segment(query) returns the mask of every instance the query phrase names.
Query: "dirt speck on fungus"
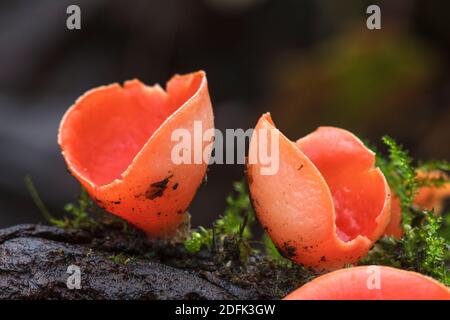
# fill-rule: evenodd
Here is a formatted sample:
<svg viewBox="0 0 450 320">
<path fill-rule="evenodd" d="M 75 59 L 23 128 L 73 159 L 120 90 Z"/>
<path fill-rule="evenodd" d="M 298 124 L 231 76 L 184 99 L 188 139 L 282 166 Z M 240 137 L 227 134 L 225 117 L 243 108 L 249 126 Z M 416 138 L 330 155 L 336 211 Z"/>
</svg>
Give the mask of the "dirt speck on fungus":
<svg viewBox="0 0 450 320">
<path fill-rule="evenodd" d="M 169 180 L 174 176 L 172 175 L 171 175 L 160 181 L 152 183 L 149 187 L 147 191 L 145 193 L 145 197 L 148 199 L 153 200 L 157 198 L 162 196 L 167 187 Z"/>
<path fill-rule="evenodd" d="M 283 245 L 282 251 L 285 253 L 288 258 L 291 258 L 296 256 L 296 248 L 293 246 L 288 243 L 290 242 L 285 242 Z"/>
</svg>

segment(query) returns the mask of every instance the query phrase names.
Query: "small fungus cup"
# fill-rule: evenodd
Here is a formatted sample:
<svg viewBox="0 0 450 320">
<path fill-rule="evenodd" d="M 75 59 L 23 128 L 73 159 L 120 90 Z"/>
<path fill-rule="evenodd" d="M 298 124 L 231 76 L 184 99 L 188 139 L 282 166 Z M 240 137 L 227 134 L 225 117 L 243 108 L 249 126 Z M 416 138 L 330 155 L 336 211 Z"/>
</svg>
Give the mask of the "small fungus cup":
<svg viewBox="0 0 450 320">
<path fill-rule="evenodd" d="M 175 130 L 184 130 L 194 136 L 194 122 L 201 124 L 203 130 L 214 128 L 212 108 L 208 91 L 206 74 L 202 71 L 184 75 L 176 75 L 168 82 L 165 90 L 158 85 L 147 86 L 137 80 L 126 81 L 124 85 L 114 84 L 93 89 L 82 95 L 63 117 L 59 130 L 58 141 L 69 170 L 82 185 L 99 206 L 131 223 L 144 231 L 151 237 L 166 237 L 172 235 L 177 228 L 186 218 L 186 211 L 204 177 L 208 162 L 175 164 L 172 158 L 172 151 L 177 142 L 172 139 L 172 135 Z M 200 148 L 207 148 L 208 142 L 200 141 Z"/>
<path fill-rule="evenodd" d="M 414 199 L 414 205 L 420 210 L 431 210 L 438 215 L 442 212 L 444 202 L 450 195 L 450 183 L 447 182 L 439 186 L 424 186 L 420 187 Z M 391 205 L 391 219 L 385 231 L 385 235 L 394 237 L 399 239 L 403 236 L 402 215 L 400 199 L 393 193 Z M 444 172 L 437 170 L 427 172 L 417 172 L 417 179 L 428 179 L 430 180 L 442 178 L 448 179 Z"/>
<path fill-rule="evenodd" d="M 353 134 L 345 130 L 332 127 L 322 127 L 294 143 L 277 130 L 269 114 L 265 113 L 259 120 L 254 132 L 259 130 L 276 131 L 277 143 L 279 147 L 279 169 L 275 174 L 267 175 L 261 174 L 261 163 L 257 161 L 247 164 L 247 172 L 252 202 L 260 222 L 282 254 L 293 261 L 319 270 L 324 269 L 332 270 L 357 261 L 366 254 L 383 233 L 390 218 L 390 190 L 384 176 L 379 168 L 374 167 L 375 161 L 374 153 L 370 150 Z M 250 144 L 250 153 L 259 152 L 262 147 L 270 150 L 270 140 L 264 145 L 256 140 L 253 134 Z"/>
</svg>

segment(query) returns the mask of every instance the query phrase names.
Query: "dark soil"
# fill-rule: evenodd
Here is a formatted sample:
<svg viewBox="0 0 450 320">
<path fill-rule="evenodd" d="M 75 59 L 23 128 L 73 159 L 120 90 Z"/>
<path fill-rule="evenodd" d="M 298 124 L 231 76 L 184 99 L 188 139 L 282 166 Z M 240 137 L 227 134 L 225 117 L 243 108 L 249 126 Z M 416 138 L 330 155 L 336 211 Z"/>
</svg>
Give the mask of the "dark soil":
<svg viewBox="0 0 450 320">
<path fill-rule="evenodd" d="M 259 254 L 253 254 L 243 263 L 234 247 L 235 243 L 231 240 L 225 243 L 222 251 L 206 250 L 194 255 L 187 252 L 182 244 L 174 244 L 159 240 L 148 240 L 143 233 L 130 227 L 126 231 L 120 226 L 105 226 L 97 227 L 92 230 L 69 230 L 51 226 L 35 225 L 20 225 L 0 230 L 0 299 L 279 299 L 311 278 L 311 273 L 299 267 L 287 267 L 268 260 Z M 81 289 L 68 289 L 66 283 L 70 274 L 66 272 L 69 265 L 78 265 L 81 270 Z"/>
</svg>

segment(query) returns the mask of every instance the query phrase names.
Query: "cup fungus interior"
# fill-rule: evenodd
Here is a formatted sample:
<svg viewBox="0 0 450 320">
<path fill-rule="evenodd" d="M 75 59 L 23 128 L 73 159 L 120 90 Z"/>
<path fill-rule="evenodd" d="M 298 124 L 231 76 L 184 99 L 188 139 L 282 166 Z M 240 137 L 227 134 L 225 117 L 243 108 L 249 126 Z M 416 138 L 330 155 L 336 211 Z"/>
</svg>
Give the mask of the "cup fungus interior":
<svg viewBox="0 0 450 320">
<path fill-rule="evenodd" d="M 383 209 L 386 194 L 385 182 L 378 169 L 374 169 L 374 154 L 362 144 L 360 140 L 347 131 L 335 128 L 322 127 L 309 135 L 297 141 L 298 147 L 313 163 L 323 176 L 331 192 L 335 209 L 335 220 L 337 236 L 343 241 L 350 241 L 361 235 L 371 238 L 374 230 L 377 226 L 377 217 Z"/>
<path fill-rule="evenodd" d="M 172 114 L 189 100 L 199 90 L 204 74 L 200 72 L 187 77 L 180 77 L 176 76 L 167 83 L 167 92 L 157 85 L 152 87 L 146 86 L 137 80 L 127 81 L 123 87 L 117 84 L 98 88 L 90 91 L 80 98 L 70 110 L 70 117 L 65 117 L 66 124 L 62 128 L 60 139 L 66 142 L 69 138 L 71 143 L 66 145 L 65 151 L 65 157 L 71 162 L 74 169 L 87 180 L 97 186 L 105 185 L 119 178 L 153 134 L 164 122 Z"/>
</svg>

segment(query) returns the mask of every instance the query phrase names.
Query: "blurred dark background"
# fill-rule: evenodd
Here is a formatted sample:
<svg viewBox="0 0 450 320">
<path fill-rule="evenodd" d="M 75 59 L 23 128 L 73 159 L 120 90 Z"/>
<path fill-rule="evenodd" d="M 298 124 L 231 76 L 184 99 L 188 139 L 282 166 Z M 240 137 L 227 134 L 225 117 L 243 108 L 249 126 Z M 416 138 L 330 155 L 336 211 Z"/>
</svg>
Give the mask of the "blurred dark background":
<svg viewBox="0 0 450 320">
<path fill-rule="evenodd" d="M 79 190 L 77 182 L 67 172 L 56 142 L 57 127 L 64 112 L 83 92 L 95 86 L 137 78 L 148 84 L 164 83 L 174 74 L 203 69 L 207 72 L 217 128 L 252 128 L 262 112 L 270 111 L 278 127 L 294 141 L 322 124 L 341 126 L 377 144 L 382 134 L 389 134 L 410 149 L 413 156 L 424 159 L 439 158 L 450 159 L 450 2 L 433 0 L 424 1 L 298 0 L 128 0 L 93 0 L 77 1 L 55 0 L 2 0 L 0 7 L 0 227 L 21 223 L 44 221 L 23 184 L 24 175 L 31 175 L 44 201 L 54 213 L 62 213 L 64 204 L 73 200 Z M 241 179 L 244 166 L 210 166 L 207 186 L 200 189 L 190 209 L 195 224 L 207 224 L 224 211 L 226 194 L 232 189 L 232 181 Z M 366 27 L 366 9 L 369 4 L 380 4 L 382 15 L 382 30 L 369 31 Z M 66 27 L 66 8 L 70 3 L 81 6 L 82 30 L 70 32 Z"/>
</svg>

